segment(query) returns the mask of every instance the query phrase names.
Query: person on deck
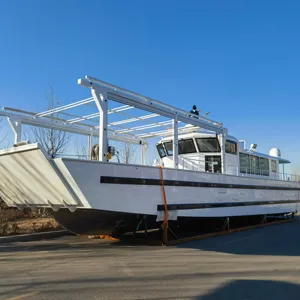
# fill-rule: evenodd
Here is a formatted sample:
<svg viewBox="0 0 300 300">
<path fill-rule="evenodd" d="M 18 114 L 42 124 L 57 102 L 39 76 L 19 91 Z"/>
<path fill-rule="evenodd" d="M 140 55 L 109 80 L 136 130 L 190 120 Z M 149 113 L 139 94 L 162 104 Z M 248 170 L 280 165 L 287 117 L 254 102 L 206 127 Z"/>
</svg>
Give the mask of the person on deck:
<svg viewBox="0 0 300 300">
<path fill-rule="evenodd" d="M 193 105 L 193 107 L 191 111 L 189 112 L 199 116 L 199 111 L 197 109 L 196 105 Z"/>
</svg>

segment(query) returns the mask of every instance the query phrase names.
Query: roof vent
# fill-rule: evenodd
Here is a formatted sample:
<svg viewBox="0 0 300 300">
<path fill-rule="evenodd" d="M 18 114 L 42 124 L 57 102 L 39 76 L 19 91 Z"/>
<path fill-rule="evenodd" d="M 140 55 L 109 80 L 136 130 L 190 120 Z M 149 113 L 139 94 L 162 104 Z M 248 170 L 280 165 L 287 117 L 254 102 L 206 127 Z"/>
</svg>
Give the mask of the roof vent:
<svg viewBox="0 0 300 300">
<path fill-rule="evenodd" d="M 275 157 L 281 157 L 281 153 L 280 149 L 276 148 L 272 148 L 269 152 L 269 155 Z"/>
</svg>

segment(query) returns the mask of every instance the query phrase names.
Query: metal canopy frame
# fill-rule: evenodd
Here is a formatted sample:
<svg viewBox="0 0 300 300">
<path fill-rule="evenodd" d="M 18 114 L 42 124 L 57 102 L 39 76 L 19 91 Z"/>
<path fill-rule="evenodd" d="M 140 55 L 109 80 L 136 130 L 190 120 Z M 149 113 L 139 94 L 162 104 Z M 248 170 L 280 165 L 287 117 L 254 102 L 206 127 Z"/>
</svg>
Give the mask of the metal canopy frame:
<svg viewBox="0 0 300 300">
<path fill-rule="evenodd" d="M 91 90 L 92 97 L 88 98 L 38 113 L 35 113 L 8 107 L 4 107 L 0 112 L 0 116 L 7 117 L 15 136 L 15 143 L 20 142 L 21 136 L 22 124 L 55 129 L 88 136 L 89 151 L 91 151 L 92 143 L 92 136 L 99 137 L 99 161 L 108 161 L 107 157 L 108 149 L 108 140 L 113 140 L 141 145 L 142 160 L 142 164 L 145 164 L 146 149 L 148 144 L 147 139 L 160 136 L 173 135 L 173 156 L 174 168 L 178 168 L 178 134 L 183 133 L 192 132 L 201 128 L 221 134 L 222 140 L 222 147 L 224 150 L 224 136 L 227 132 L 222 123 L 214 121 L 204 116 L 198 116 L 175 107 L 117 86 L 89 76 L 85 76 L 85 78 L 78 79 L 78 84 Z M 93 107 L 96 111 L 89 114 L 79 115 L 68 112 L 70 110 L 81 106 L 86 106 Z M 109 123 L 107 118 L 114 113 L 126 118 L 121 120 L 113 121 Z M 122 105 L 108 110 L 108 101 L 116 102 Z M 131 113 L 134 108 L 148 112 L 147 114 L 137 115 Z M 162 117 L 170 119 L 161 121 L 152 121 L 152 119 Z M 130 123 L 136 122 L 144 123 L 141 125 L 129 127 Z M 182 124 L 190 124 L 190 127 L 180 126 Z M 158 131 L 152 131 L 158 128 Z"/>
</svg>

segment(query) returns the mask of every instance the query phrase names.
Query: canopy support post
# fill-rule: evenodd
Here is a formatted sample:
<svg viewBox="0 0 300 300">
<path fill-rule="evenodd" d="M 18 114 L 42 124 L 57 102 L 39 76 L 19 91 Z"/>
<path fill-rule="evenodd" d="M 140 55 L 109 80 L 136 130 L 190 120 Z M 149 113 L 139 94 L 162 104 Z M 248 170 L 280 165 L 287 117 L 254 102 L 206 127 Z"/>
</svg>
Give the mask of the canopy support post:
<svg viewBox="0 0 300 300">
<path fill-rule="evenodd" d="M 176 113 L 173 120 L 173 166 L 174 168 L 178 168 L 178 118 L 177 113 Z"/>
<path fill-rule="evenodd" d="M 22 124 L 20 120 L 16 118 L 8 117 L 8 122 L 10 126 L 14 133 L 14 144 L 19 143 L 21 140 L 21 138 Z"/>
<path fill-rule="evenodd" d="M 141 142 L 141 163 L 142 165 L 146 165 L 146 161 L 147 149 L 147 144 L 146 144 L 143 142 Z"/>
<path fill-rule="evenodd" d="M 227 170 L 226 166 L 226 162 L 225 147 L 225 143 L 227 132 L 227 131 L 224 127 L 224 129 L 221 135 L 220 134 L 221 154 L 221 166 L 222 174 L 226 174 Z"/>
<path fill-rule="evenodd" d="M 107 128 L 107 118 L 108 102 L 106 94 L 102 93 L 101 93 L 94 88 L 92 88 L 92 95 L 94 99 L 100 115 L 99 122 L 100 120 L 99 129 L 99 161 L 106 162 L 108 162 L 107 153 L 108 153 L 108 149 Z"/>
<path fill-rule="evenodd" d="M 92 142 L 93 138 L 93 134 L 91 133 L 92 134 L 88 135 L 88 158 L 90 159 L 91 157 L 92 145 L 93 147 Z"/>
</svg>

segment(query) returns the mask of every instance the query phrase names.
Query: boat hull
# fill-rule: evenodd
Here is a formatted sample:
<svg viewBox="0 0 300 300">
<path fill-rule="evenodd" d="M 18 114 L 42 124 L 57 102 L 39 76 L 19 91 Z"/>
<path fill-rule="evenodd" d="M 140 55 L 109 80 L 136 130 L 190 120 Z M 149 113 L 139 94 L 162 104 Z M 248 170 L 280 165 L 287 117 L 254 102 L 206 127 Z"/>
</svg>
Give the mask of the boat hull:
<svg viewBox="0 0 300 300">
<path fill-rule="evenodd" d="M 145 215 L 150 225 L 158 228 L 165 215 L 163 189 L 165 192 L 170 221 L 177 222 L 184 220 L 191 222 L 202 219 L 254 216 L 294 213 L 298 210 L 300 186 L 300 182 L 282 181 L 265 178 L 227 175 L 167 168 L 161 169 L 157 167 L 60 158 L 52 160 L 38 143 L 0 151 L 0 195 L 8 206 L 21 208 L 28 207 L 34 208 L 41 207 L 49 208 L 52 215 L 66 228 L 77 233 L 102 234 L 110 233 L 117 228 L 133 230 Z"/>
<path fill-rule="evenodd" d="M 145 230 L 145 223 L 148 230 L 160 228 L 160 223 L 156 222 L 156 216 L 132 214 L 92 209 L 79 209 L 74 212 L 71 212 L 67 209 L 61 209 L 55 212 L 51 209 L 47 209 L 47 212 L 54 217 L 57 222 L 66 229 L 76 234 L 83 235 L 110 235 L 116 237 L 120 237 L 127 232 L 132 232 L 136 230 Z M 170 226 L 174 226 L 188 232 L 194 231 L 198 233 L 202 233 L 213 232 L 217 230 L 222 230 L 226 218 L 218 218 L 214 217 L 210 218 L 201 217 L 199 218 L 180 217 L 175 221 L 170 221 Z M 231 226 L 237 227 L 242 226 L 256 224 L 263 220 L 264 215 L 245 215 L 247 216 L 231 217 L 230 222 Z M 288 212 L 281 214 L 277 214 L 277 216 L 288 214 Z"/>
<path fill-rule="evenodd" d="M 255 215 L 281 214 L 297 211 L 299 202 L 300 183 L 274 180 L 263 178 L 256 178 L 182 170 L 176 169 L 163 169 L 163 178 L 161 178 L 160 168 L 155 167 L 94 162 L 63 159 L 61 162 L 74 179 L 86 200 L 93 209 L 125 213 L 157 216 L 164 213 L 163 184 L 169 211 L 172 211 L 172 215 L 175 220 L 181 217 L 192 218 L 216 218 L 240 216 Z"/>
<path fill-rule="evenodd" d="M 72 232 L 77 234 L 88 235 L 111 235 L 118 236 L 128 231 L 133 231 L 137 225 L 144 216 L 136 214 L 134 214 L 102 210 L 88 209 L 79 209 L 74 212 L 71 212 L 67 209 L 61 209 L 57 211 L 53 211 L 52 209 L 47 209 L 47 212 L 54 217 L 57 222 L 66 229 Z M 151 228 L 156 222 L 156 218 L 153 216 L 148 216 L 148 221 Z"/>
</svg>

